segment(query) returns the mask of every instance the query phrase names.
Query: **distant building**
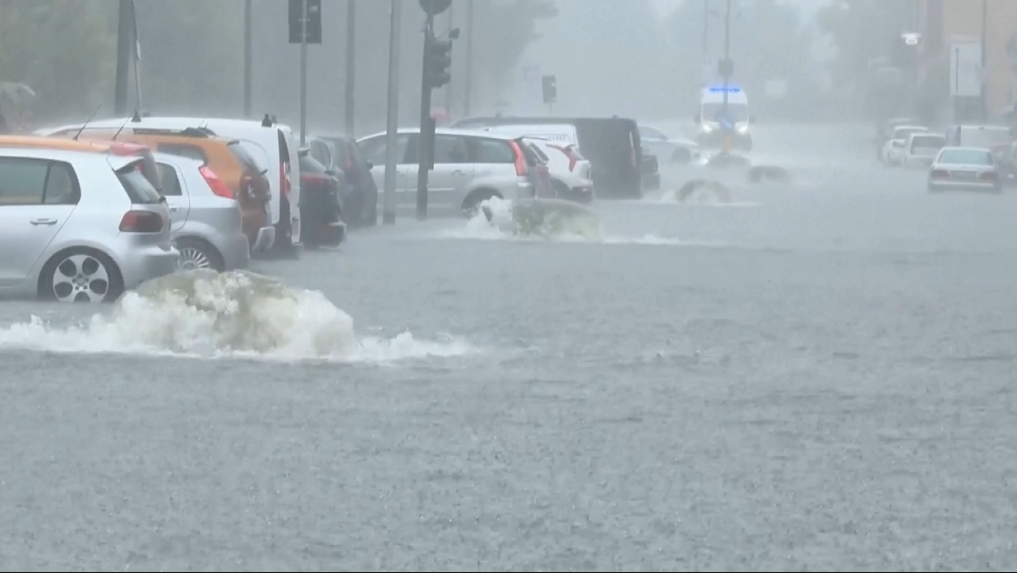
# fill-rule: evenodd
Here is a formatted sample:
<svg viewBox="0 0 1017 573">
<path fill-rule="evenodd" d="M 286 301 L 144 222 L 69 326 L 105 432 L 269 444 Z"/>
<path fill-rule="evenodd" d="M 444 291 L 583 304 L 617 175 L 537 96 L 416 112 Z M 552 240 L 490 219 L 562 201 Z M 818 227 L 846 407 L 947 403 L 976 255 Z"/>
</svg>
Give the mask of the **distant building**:
<svg viewBox="0 0 1017 573">
<path fill-rule="evenodd" d="M 985 68 L 981 70 L 984 87 L 984 102 L 990 117 L 1012 110 L 1017 97 L 1017 0 L 914 0 L 916 4 L 917 27 L 922 36 L 921 54 L 923 77 L 936 77 L 935 84 L 944 83 L 943 69 L 949 75 L 951 45 L 957 38 L 980 41 L 983 37 L 983 17 L 986 24 L 984 28 L 985 48 L 984 58 Z M 949 81 L 941 89 L 949 90 Z"/>
</svg>

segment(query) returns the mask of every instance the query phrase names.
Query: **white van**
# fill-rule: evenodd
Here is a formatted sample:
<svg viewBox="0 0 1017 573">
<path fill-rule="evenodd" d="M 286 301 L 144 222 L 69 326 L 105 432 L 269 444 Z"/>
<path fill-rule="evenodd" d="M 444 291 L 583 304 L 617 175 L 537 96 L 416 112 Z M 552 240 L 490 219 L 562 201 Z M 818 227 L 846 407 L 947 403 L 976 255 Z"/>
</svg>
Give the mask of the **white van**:
<svg viewBox="0 0 1017 573">
<path fill-rule="evenodd" d="M 267 170 L 266 175 L 272 187 L 271 206 L 272 221 L 276 228 L 275 248 L 284 250 L 300 243 L 300 181 L 298 143 L 289 127 L 272 121 L 266 116 L 264 121 L 225 119 L 163 117 L 123 118 L 88 122 L 89 127 L 108 129 L 118 129 L 127 122 L 130 127 L 180 131 L 191 129 L 202 129 L 213 134 L 237 140 Z M 35 133 L 48 136 L 80 128 L 79 124 L 41 130 Z"/>
<path fill-rule="evenodd" d="M 694 117 L 694 121 L 698 127 L 696 141 L 702 146 L 716 147 L 722 144 L 725 135 L 732 135 L 735 148 L 747 151 L 752 150 L 752 137 L 750 131 L 750 124 L 754 123 L 754 119 L 749 113 L 747 94 L 739 86 L 714 86 L 702 89 L 700 108 Z M 727 99 L 727 112 L 732 123 L 730 132 L 722 129 L 721 121 L 725 106 L 725 95 Z"/>
</svg>

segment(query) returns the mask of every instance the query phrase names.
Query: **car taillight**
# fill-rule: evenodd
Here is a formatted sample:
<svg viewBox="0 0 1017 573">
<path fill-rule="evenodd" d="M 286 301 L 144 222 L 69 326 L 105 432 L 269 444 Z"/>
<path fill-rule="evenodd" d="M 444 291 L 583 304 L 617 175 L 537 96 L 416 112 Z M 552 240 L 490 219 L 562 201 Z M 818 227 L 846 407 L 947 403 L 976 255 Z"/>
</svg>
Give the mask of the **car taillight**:
<svg viewBox="0 0 1017 573">
<path fill-rule="evenodd" d="M 220 197 L 232 199 L 235 198 L 233 193 L 226 184 L 212 169 L 205 165 L 204 165 L 199 168 L 200 173 L 207 183 L 214 194 Z"/>
<path fill-rule="evenodd" d="M 291 183 L 289 173 L 288 164 L 284 163 L 280 163 L 280 187 L 284 196 L 288 201 L 291 191 Z"/>
<path fill-rule="evenodd" d="M 524 177 L 528 175 L 528 168 L 525 156 L 520 146 L 516 141 L 512 141 L 511 145 L 515 155 L 514 165 L 518 177 Z"/>
<path fill-rule="evenodd" d="M 315 174 L 301 174 L 301 181 L 302 185 L 306 184 L 310 186 L 315 185 L 319 185 L 328 186 L 330 183 L 330 178 L 326 176 Z"/>
<path fill-rule="evenodd" d="M 164 221 L 162 216 L 157 213 L 146 211 L 129 211 L 123 217 L 119 228 L 121 232 L 128 233 L 158 233 L 162 231 L 164 226 Z"/>
<path fill-rule="evenodd" d="M 944 170 L 935 170 L 931 172 L 931 177 L 935 179 L 948 179 L 950 176 L 949 172 Z"/>
</svg>

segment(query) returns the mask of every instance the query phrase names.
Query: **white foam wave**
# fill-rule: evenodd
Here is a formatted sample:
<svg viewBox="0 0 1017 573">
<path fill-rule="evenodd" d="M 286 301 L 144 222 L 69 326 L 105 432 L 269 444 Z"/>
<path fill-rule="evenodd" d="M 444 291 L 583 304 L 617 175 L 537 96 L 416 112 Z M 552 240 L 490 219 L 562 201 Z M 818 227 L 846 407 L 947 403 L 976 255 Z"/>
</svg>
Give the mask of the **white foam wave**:
<svg viewBox="0 0 1017 573">
<path fill-rule="evenodd" d="M 352 318 L 325 298 L 322 293 L 287 287 L 269 278 L 245 272 L 217 273 L 206 271 L 190 271 L 150 282 L 136 292 L 127 293 L 109 314 L 96 314 L 83 323 L 69 326 L 52 324 L 34 315 L 28 322 L 0 327 L 0 351 L 13 349 L 71 353 L 113 353 L 171 355 L 198 357 L 234 357 L 294 360 L 316 359 L 355 362 L 380 362 L 420 358 L 461 356 L 474 350 L 467 342 L 451 338 L 436 341 L 416 340 L 408 331 L 389 339 L 356 336 Z"/>
</svg>

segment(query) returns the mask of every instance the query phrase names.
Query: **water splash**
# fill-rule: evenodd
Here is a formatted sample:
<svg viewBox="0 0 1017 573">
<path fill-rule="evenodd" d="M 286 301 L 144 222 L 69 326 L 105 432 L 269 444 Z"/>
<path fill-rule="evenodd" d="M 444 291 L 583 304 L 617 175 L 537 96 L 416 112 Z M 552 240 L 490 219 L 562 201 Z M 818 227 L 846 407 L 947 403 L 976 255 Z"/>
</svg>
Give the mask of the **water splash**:
<svg viewBox="0 0 1017 573">
<path fill-rule="evenodd" d="M 246 271 L 235 271 L 221 274 L 205 269 L 174 274 L 148 282 L 135 291 L 126 293 L 109 314 L 96 314 L 82 325 L 56 326 L 34 316 L 27 322 L 0 328 L 0 350 L 19 349 L 60 352 L 103 353 L 147 353 L 204 357 L 243 357 L 291 360 L 318 359 L 349 361 L 384 361 L 435 356 L 459 356 L 473 351 L 467 343 L 450 338 L 440 341 L 417 341 L 407 332 L 390 339 L 356 337 L 352 318 L 325 298 L 322 293 L 289 287 L 274 279 Z"/>
</svg>

